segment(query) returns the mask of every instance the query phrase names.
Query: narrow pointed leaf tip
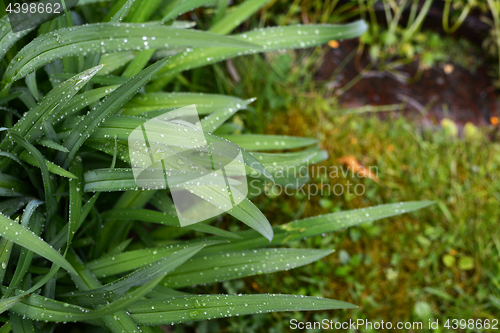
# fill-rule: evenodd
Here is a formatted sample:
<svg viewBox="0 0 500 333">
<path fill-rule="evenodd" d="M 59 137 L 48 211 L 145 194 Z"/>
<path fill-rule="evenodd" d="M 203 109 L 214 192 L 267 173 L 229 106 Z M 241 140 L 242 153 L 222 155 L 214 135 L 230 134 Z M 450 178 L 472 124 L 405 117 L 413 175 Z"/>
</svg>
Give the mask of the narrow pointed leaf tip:
<svg viewBox="0 0 500 333">
<path fill-rule="evenodd" d="M 154 325 L 173 324 L 185 322 L 236 316 L 258 313 L 263 313 L 285 311 L 323 310 L 334 309 L 343 309 L 356 308 L 357 306 L 352 304 L 335 300 L 318 297 L 298 296 L 294 295 L 272 294 L 240 295 L 202 295 L 174 297 L 167 299 L 155 299 L 140 301 L 128 308 L 132 318 L 138 325 Z"/>
<path fill-rule="evenodd" d="M 260 49 L 260 45 L 254 45 L 249 42 L 198 30 L 179 29 L 165 26 L 128 23 L 96 23 L 61 29 L 40 36 L 24 47 L 6 69 L 3 81 L 6 87 L 10 86 L 13 82 L 27 75 L 37 69 L 55 60 L 70 56 L 100 52 L 103 53 L 160 48 L 211 46 L 242 48 L 251 46 Z"/>
</svg>

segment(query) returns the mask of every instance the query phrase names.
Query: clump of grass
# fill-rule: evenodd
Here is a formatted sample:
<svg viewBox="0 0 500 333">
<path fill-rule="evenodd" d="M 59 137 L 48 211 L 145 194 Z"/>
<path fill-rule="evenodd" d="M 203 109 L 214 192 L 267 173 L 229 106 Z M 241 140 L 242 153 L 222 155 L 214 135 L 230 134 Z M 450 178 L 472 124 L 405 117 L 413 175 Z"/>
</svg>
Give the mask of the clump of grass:
<svg viewBox="0 0 500 333">
<path fill-rule="evenodd" d="M 367 29 L 362 20 L 346 25 L 315 25 L 272 28 L 225 36 L 267 1 L 249 1 L 231 8 L 220 7 L 208 31 L 195 30 L 190 22 L 178 20 L 180 14 L 211 1 L 185 0 L 162 6 L 162 1 L 123 0 L 103 3 L 81 0 L 75 10 L 30 31 L 13 32 L 5 15 L 0 19 L 0 47 L 3 67 L 0 99 L 2 123 L 0 149 L 0 263 L 2 331 L 52 331 L 69 322 L 79 322 L 75 329 L 85 332 L 105 331 L 120 332 L 161 332 L 159 326 L 248 314 L 282 311 L 352 308 L 352 304 L 329 299 L 276 294 L 224 295 L 198 295 L 190 293 L 190 286 L 226 281 L 298 267 L 327 256 L 332 250 L 292 249 L 278 247 L 296 239 L 313 236 L 427 206 L 430 202 L 407 202 L 333 214 L 272 226 L 264 214 L 248 199 L 226 212 L 253 229 L 235 232 L 222 229 L 212 220 L 181 228 L 167 188 L 140 188 L 135 182 L 130 166 L 127 141 L 130 132 L 155 116 L 185 105 L 196 104 L 211 133 L 205 134 L 220 140 L 229 139 L 240 146 L 252 181 L 262 187 L 276 176 L 276 164 L 287 167 L 307 162 L 317 163 L 326 157 L 313 138 L 254 136 L 240 133 L 226 121 L 252 101 L 223 95 L 167 92 L 162 89 L 173 80 L 183 80 L 182 72 L 240 55 L 318 45 L 339 37 L 354 38 Z M 281 150 L 302 149 L 300 153 L 285 152 L 277 155 L 259 152 L 258 143 L 274 145 Z M 169 133 L 179 141 L 184 139 L 182 135 Z"/>
</svg>

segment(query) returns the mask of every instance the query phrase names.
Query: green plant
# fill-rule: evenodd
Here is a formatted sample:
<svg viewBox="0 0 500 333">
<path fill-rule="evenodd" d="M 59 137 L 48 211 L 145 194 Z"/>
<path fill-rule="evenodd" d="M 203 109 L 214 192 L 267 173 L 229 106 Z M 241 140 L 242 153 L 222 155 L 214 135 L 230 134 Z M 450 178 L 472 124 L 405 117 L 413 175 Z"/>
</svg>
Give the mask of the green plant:
<svg viewBox="0 0 500 333">
<path fill-rule="evenodd" d="M 251 0 L 233 8 L 218 6 L 209 32 L 192 30 L 192 23 L 175 19 L 190 9 L 213 2 L 205 0 L 162 1 L 154 0 L 122 0 L 101 3 L 91 0 L 80 0 L 78 9 L 30 31 L 12 33 L 6 16 L 1 19 L 0 47 L 2 60 L 0 170 L 0 262 L 2 332 L 51 331 L 60 323 L 82 322 L 76 330 L 94 332 L 96 325 L 113 332 L 160 332 L 161 325 L 263 312 L 347 308 L 354 305 L 334 300 L 288 295 L 193 295 L 181 289 L 192 285 L 212 283 L 288 269 L 307 264 L 329 254 L 331 250 L 272 248 L 292 240 L 324 233 L 425 207 L 429 202 L 407 202 L 321 216 L 272 227 L 262 212 L 248 198 L 227 213 L 255 230 L 231 231 L 219 228 L 224 221 L 212 220 L 181 228 L 167 190 L 137 187 L 130 169 L 127 141 L 130 132 L 154 116 L 185 105 L 196 104 L 200 113 L 207 115 L 202 121 L 203 127 L 216 140 L 228 139 L 241 146 L 250 177 L 262 187 L 271 179 L 286 184 L 294 182 L 296 174 L 286 179 L 276 177 L 280 167 L 292 167 L 324 160 L 325 155 L 311 138 L 236 134 L 228 119 L 251 102 L 227 96 L 160 91 L 173 80 L 183 80 L 182 71 L 245 54 L 318 45 L 332 39 L 357 37 L 367 29 L 362 20 L 345 26 L 315 25 L 264 29 L 225 37 L 229 33 L 267 1 Z M 301 151 L 274 154 L 259 152 L 305 148 Z"/>
</svg>

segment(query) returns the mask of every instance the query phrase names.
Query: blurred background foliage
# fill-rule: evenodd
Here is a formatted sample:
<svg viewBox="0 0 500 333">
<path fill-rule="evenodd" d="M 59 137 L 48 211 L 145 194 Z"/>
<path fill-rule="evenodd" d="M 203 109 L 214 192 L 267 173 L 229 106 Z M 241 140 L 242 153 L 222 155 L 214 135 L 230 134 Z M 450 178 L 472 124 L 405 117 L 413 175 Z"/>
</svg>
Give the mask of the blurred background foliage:
<svg viewBox="0 0 500 333">
<path fill-rule="evenodd" d="M 318 137 L 331 157 L 321 165 L 339 167 L 344 156 L 354 156 L 363 166 L 377 166 L 379 181 L 352 175 L 335 178 L 319 175 L 311 181 L 318 184 L 363 184 L 367 191 L 361 196 L 316 195 L 310 200 L 300 194 L 290 197 L 282 195 L 260 197 L 256 202 L 272 222 L 283 223 L 292 219 L 385 203 L 413 200 L 434 200 L 437 204 L 428 209 L 316 239 L 306 239 L 290 246 L 333 247 L 343 249 L 316 263 L 288 272 L 229 282 L 211 287 L 200 287 L 200 292 L 271 292 L 277 284 L 283 292 L 329 297 L 359 304 L 358 310 L 321 312 L 280 313 L 189 324 L 199 332 L 245 332 L 258 331 L 281 332 L 289 330 L 289 320 L 309 321 L 327 318 L 338 321 L 361 318 L 373 321 L 425 321 L 432 319 L 495 319 L 500 315 L 500 180 L 500 152 L 498 118 L 493 113 L 487 125 L 478 127 L 471 122 L 458 124 L 448 118 L 427 122 L 423 114 L 403 112 L 404 106 L 391 106 L 396 112 L 371 113 L 366 111 L 385 111 L 383 107 L 373 106 L 357 109 L 346 108 L 338 101 L 349 87 L 329 87 L 328 83 L 342 73 L 342 63 L 327 81 L 316 78 L 326 56 L 334 48 L 342 48 L 342 41 L 332 41 L 329 46 L 301 51 L 287 51 L 241 58 L 192 71 L 187 77 L 179 76 L 169 84 L 172 90 L 197 90 L 204 85 L 207 92 L 227 93 L 243 98 L 258 97 L 249 110 L 232 118 L 235 129 L 244 123 L 250 132 Z M 368 55 L 369 60 L 351 86 L 373 71 L 391 72 L 400 85 L 418 80 L 421 72 L 438 67 L 445 70 L 449 62 L 472 73 L 481 65 L 488 68 L 495 97 L 498 84 L 499 2 L 495 0 L 475 1 L 408 1 L 272 0 L 256 15 L 243 25 L 243 30 L 272 24 L 341 23 L 363 16 L 370 24 L 370 31 L 360 38 L 357 50 L 347 61 L 355 61 L 356 54 Z M 201 24 L 209 25 L 217 14 L 215 7 L 210 17 L 196 12 L 187 15 Z M 417 64 L 416 74 L 412 77 L 398 71 L 400 65 Z"/>
</svg>

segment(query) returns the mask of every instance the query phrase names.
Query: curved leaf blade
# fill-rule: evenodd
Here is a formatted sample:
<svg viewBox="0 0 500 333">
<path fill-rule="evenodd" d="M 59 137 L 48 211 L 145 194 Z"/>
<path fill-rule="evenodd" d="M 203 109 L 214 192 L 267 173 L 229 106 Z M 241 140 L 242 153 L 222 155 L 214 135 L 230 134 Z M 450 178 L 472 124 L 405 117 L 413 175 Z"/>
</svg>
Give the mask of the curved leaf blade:
<svg viewBox="0 0 500 333">
<path fill-rule="evenodd" d="M 258 49 L 252 46 L 245 48 L 235 48 L 227 47 L 223 48 L 207 47 L 202 47 L 186 50 L 172 57 L 170 63 L 153 79 L 166 78 L 183 71 L 243 55 L 276 50 L 311 47 L 323 44 L 333 39 L 347 39 L 357 37 L 364 33 L 367 29 L 367 25 L 364 21 L 360 20 L 354 22 L 342 25 L 311 25 L 297 26 L 275 27 L 255 30 L 241 34 L 231 36 L 232 38 L 250 42 L 254 44 L 258 45 Z M 151 91 L 160 90 L 164 83 L 160 80 L 152 84 Z"/>
</svg>

